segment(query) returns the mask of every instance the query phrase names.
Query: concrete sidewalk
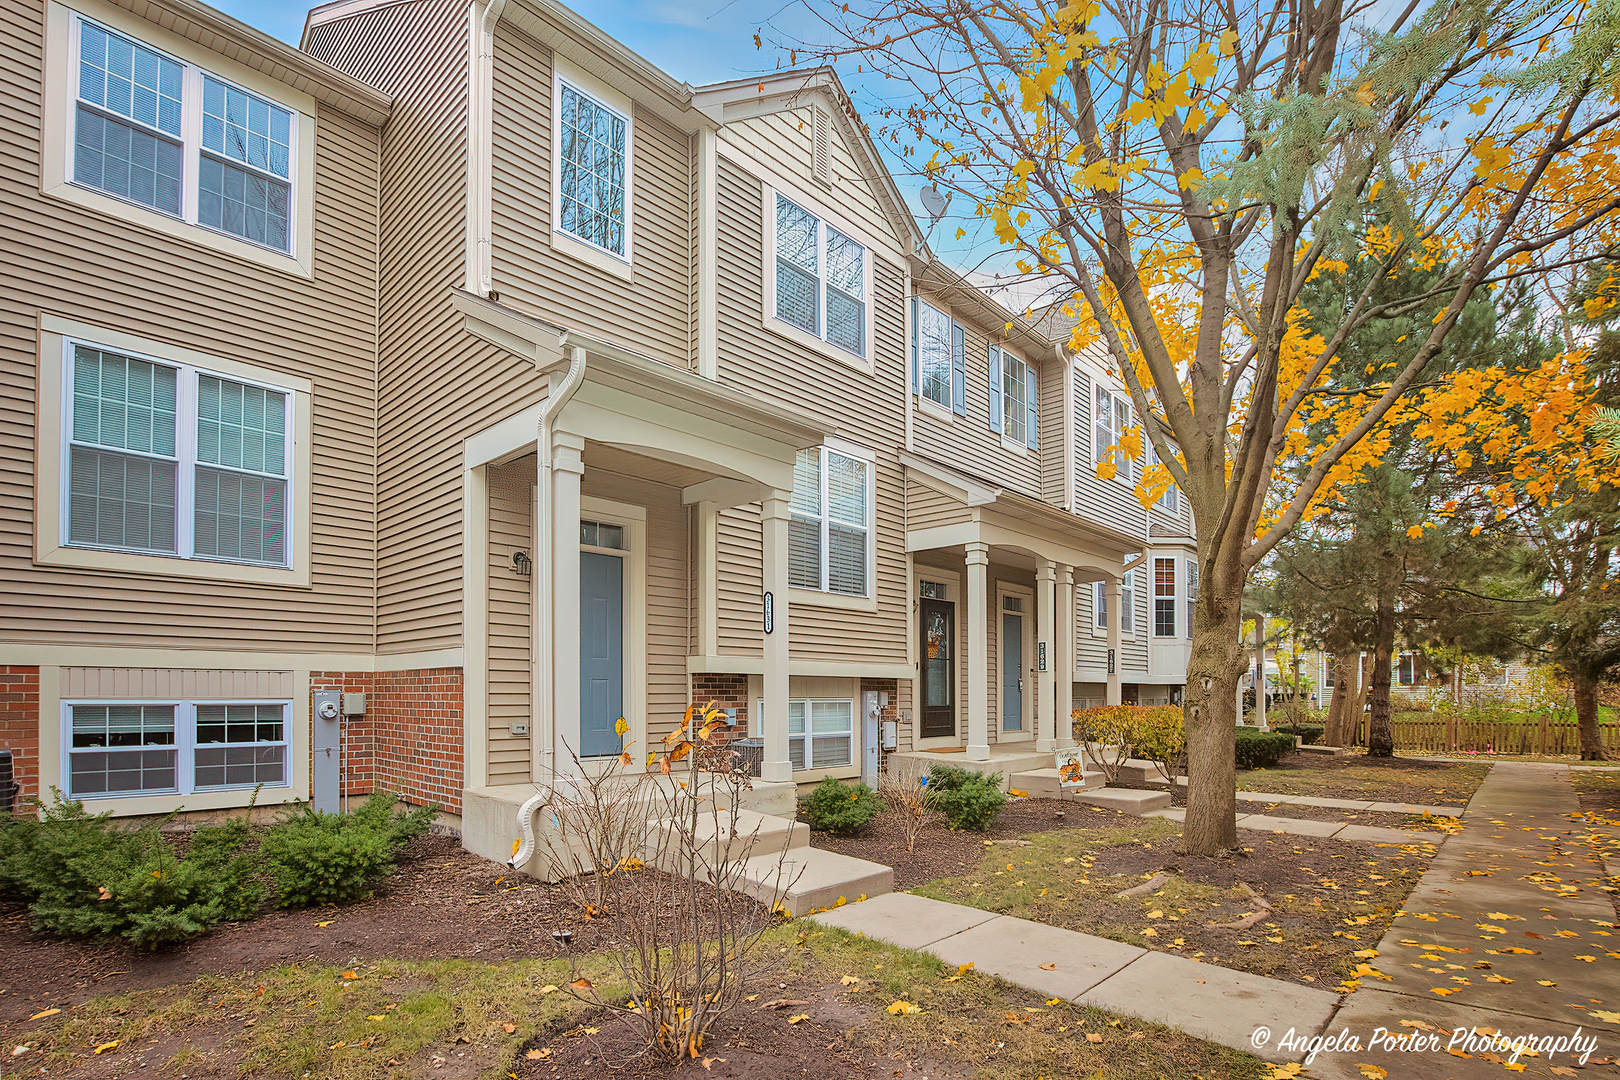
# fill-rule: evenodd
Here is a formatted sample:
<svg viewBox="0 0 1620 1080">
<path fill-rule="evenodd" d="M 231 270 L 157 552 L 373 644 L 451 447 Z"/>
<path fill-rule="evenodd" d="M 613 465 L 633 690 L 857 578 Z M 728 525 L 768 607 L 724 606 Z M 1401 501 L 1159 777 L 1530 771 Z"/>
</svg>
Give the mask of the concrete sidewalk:
<svg viewBox="0 0 1620 1080">
<path fill-rule="evenodd" d="M 812 916 L 818 922 L 904 947 L 932 953 L 950 966 L 972 962 L 978 972 L 995 975 L 1031 991 L 1171 1026 L 1204 1039 L 1280 1061 L 1299 1060 L 1299 1053 L 1255 1051 L 1250 1038 L 1259 1026 L 1285 1032 L 1290 1027 L 1313 1034 L 1323 1029 L 1338 1006 L 1337 994 L 1235 971 L 1060 928 L 909 894 L 889 894 Z"/>
<path fill-rule="evenodd" d="M 1235 796 L 1241 801 L 1300 805 L 1317 807 L 1420 815 L 1426 812 L 1437 817 L 1460 817 L 1465 809 L 1459 807 L 1396 802 L 1364 801 L 1336 798 L 1289 795 L 1239 790 Z"/>
<path fill-rule="evenodd" d="M 1407 830 L 1327 820 L 1292 818 L 1262 814 L 1241 814 L 1237 816 L 1237 828 L 1305 836 L 1377 843 L 1442 845 L 1447 839 L 1446 834 L 1429 830 Z M 1158 817 L 1176 821 L 1184 821 L 1184 808 L 1165 808 L 1144 813 L 1143 817 Z"/>
</svg>

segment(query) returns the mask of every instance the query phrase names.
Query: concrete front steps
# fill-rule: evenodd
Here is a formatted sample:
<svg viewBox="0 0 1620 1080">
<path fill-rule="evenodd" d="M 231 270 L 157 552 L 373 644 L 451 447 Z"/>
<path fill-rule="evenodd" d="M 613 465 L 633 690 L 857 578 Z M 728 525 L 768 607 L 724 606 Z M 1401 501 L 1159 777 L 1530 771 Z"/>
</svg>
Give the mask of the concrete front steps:
<svg viewBox="0 0 1620 1080">
<path fill-rule="evenodd" d="M 1071 788 L 1066 790 L 1062 788 L 1058 770 L 1055 766 L 1014 773 L 1008 778 L 1009 789 L 1018 789 L 1031 798 L 1055 798 L 1074 797 L 1084 790 L 1092 790 L 1103 786 L 1103 775 L 1099 772 L 1086 771 L 1082 773 L 1084 789 Z"/>
</svg>

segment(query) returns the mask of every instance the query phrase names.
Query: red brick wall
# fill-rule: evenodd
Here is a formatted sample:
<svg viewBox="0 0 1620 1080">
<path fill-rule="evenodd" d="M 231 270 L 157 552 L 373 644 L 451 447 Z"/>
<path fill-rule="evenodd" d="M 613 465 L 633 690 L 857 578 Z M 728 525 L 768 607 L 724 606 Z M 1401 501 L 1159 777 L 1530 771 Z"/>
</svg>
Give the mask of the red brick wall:
<svg viewBox="0 0 1620 1080">
<path fill-rule="evenodd" d="M 367 693 L 366 716 L 349 721 L 344 788 L 351 796 L 378 790 L 396 791 L 405 802 L 418 805 L 435 802 L 448 813 L 461 813 L 460 794 L 464 784 L 463 721 L 463 673 L 460 667 L 374 673 L 312 672 L 311 689 L 341 688 L 347 692 Z"/>
<path fill-rule="evenodd" d="M 0 666 L 0 745 L 12 751 L 14 779 L 20 786 L 15 807 L 22 808 L 23 799 L 40 796 L 39 753 L 40 694 L 38 666 Z"/>
<path fill-rule="evenodd" d="M 748 729 L 748 677 L 744 675 L 699 673 L 692 676 L 691 700 L 700 706 L 712 704 L 721 709 L 736 709 L 736 723 L 730 734 L 734 739 L 746 737 Z"/>
</svg>

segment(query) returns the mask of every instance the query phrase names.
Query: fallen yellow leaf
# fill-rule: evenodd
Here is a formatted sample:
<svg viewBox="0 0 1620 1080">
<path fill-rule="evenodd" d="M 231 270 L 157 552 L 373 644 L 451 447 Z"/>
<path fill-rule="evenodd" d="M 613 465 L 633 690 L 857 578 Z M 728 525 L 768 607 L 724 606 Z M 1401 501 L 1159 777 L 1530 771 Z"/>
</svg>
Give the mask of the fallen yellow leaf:
<svg viewBox="0 0 1620 1080">
<path fill-rule="evenodd" d="M 809 1014 L 798 1014 L 788 1018 L 789 1025 L 796 1025 L 809 1019 Z"/>
<path fill-rule="evenodd" d="M 1086 1038 L 1089 1043 L 1099 1043 L 1103 1042 L 1103 1036 L 1097 1033 L 1087 1033 Z"/>
<path fill-rule="evenodd" d="M 527 1060 L 543 1060 L 550 1057 L 552 1053 L 551 1048 L 535 1048 L 528 1051 L 525 1056 Z"/>
<path fill-rule="evenodd" d="M 895 1000 L 885 1010 L 892 1015 L 915 1015 L 920 1013 L 922 1009 L 913 1002 L 902 1000 Z M 806 1016 L 799 1019 L 807 1019 Z M 790 1019 L 790 1023 L 796 1022 Z"/>
<path fill-rule="evenodd" d="M 62 1011 L 60 1008 L 50 1008 L 36 1013 L 28 1018 L 32 1021 L 58 1014 Z"/>
<path fill-rule="evenodd" d="M 98 1055 L 109 1052 L 117 1048 L 120 1044 L 122 1040 L 114 1040 L 97 1045 L 94 1049 L 94 1053 Z"/>
<path fill-rule="evenodd" d="M 1369 1080 L 1384 1080 L 1388 1075 L 1387 1070 L 1376 1065 L 1363 1063 L 1358 1063 L 1357 1066 L 1363 1076 Z"/>
</svg>

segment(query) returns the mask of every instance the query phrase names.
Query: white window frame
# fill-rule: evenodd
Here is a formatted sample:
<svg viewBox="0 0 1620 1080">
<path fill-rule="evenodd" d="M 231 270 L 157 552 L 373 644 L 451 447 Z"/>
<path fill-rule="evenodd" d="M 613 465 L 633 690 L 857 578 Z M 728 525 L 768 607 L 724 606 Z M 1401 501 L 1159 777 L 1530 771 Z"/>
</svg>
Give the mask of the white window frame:
<svg viewBox="0 0 1620 1080">
<path fill-rule="evenodd" d="M 872 265 L 873 251 L 862 240 L 841 228 L 824 214 L 783 191 L 769 188 L 771 225 L 766 238 L 772 272 L 771 288 L 766 300 L 772 322 L 782 328 L 809 336 L 827 347 L 861 362 L 863 368 L 871 352 Z M 815 272 L 817 307 L 816 319 L 817 331 L 813 333 L 781 317 L 777 309 L 777 293 L 775 277 L 777 272 L 779 231 L 776 226 L 779 204 L 785 202 L 816 221 L 817 268 Z M 828 338 L 827 291 L 834 287 L 828 280 L 828 254 L 831 232 L 862 248 L 861 282 L 861 349 L 853 350 Z M 797 267 L 805 274 L 812 273 L 802 267 Z"/>
<path fill-rule="evenodd" d="M 1179 489 L 1172 478 L 1167 488 L 1158 498 L 1155 503 L 1156 508 L 1172 516 L 1178 516 L 1180 512 L 1179 501 Z M 1144 474 L 1147 468 L 1163 464 L 1152 441 L 1144 435 L 1144 455 L 1145 459 Z"/>
<path fill-rule="evenodd" d="M 283 751 L 283 779 L 280 785 L 263 785 L 267 791 L 284 791 L 295 784 L 294 754 L 298 750 L 290 729 L 296 718 L 289 699 L 128 699 L 94 698 L 89 699 L 63 699 L 60 704 L 60 789 L 70 798 L 88 803 L 156 796 L 212 795 L 253 789 L 257 784 L 200 786 L 195 785 L 197 710 L 200 705 L 270 705 L 282 708 L 282 739 L 278 742 L 203 744 L 204 748 L 219 746 L 280 746 Z M 173 707 L 175 719 L 175 784 L 172 788 L 78 794 L 72 791 L 72 761 L 75 753 L 116 752 L 116 748 L 84 748 L 76 751 L 72 745 L 72 715 L 74 707 L 103 707 L 108 706 Z"/>
<path fill-rule="evenodd" d="M 855 701 L 849 698 L 835 697 L 790 697 L 788 702 L 789 746 L 789 762 L 793 761 L 792 750 L 794 743 L 799 744 L 802 766 L 794 767 L 792 772 L 834 772 L 855 767 Z M 847 733 L 813 733 L 812 711 L 815 704 L 835 704 L 847 707 L 850 719 L 850 727 Z M 814 740 L 818 739 L 847 738 L 849 747 L 849 759 L 839 764 L 814 765 Z M 802 706 L 803 730 L 796 734 L 792 731 L 792 710 L 795 705 Z M 764 716 L 764 704 L 762 698 L 756 700 L 756 716 Z"/>
<path fill-rule="evenodd" d="M 954 319 L 949 312 L 930 303 L 920 296 L 914 296 L 910 344 L 912 381 L 911 392 L 921 410 L 947 422 L 953 422 L 956 416 L 966 414 L 955 411 L 958 397 L 965 399 L 965 384 L 959 390 L 958 383 L 965 382 L 965 357 L 966 339 L 965 328 Z M 949 328 L 949 338 L 945 346 L 946 400 L 940 401 L 924 393 L 922 331 L 923 316 L 925 309 L 943 319 Z M 958 362 L 958 349 L 963 353 L 962 360 Z"/>
<path fill-rule="evenodd" d="M 811 589 L 794 585 L 790 587 L 790 603 L 875 610 L 876 508 L 876 461 L 873 452 L 841 442 L 825 443 L 820 447 L 820 513 L 818 522 L 820 533 L 820 589 Z M 829 452 L 864 465 L 866 485 L 865 500 L 867 519 L 865 526 L 865 556 L 866 578 L 864 591 L 860 594 L 834 592 L 829 589 L 830 530 L 831 518 L 828 496 L 828 481 L 827 456 Z M 809 518 L 804 514 L 792 510 L 793 517 Z"/>
<path fill-rule="evenodd" d="M 1137 633 L 1134 620 L 1136 595 L 1135 578 L 1137 571 L 1133 569 L 1122 574 L 1120 584 L 1121 636 L 1135 637 Z M 1108 629 L 1106 621 L 1106 589 L 1109 582 L 1101 581 L 1093 584 L 1093 606 L 1092 631 L 1095 636 L 1106 636 Z"/>
<path fill-rule="evenodd" d="M 309 379 L 45 313 L 40 316 L 37 394 L 38 430 L 35 442 L 34 555 L 36 563 L 81 569 L 307 589 L 311 587 L 312 385 Z M 294 425 L 287 430 L 292 457 L 286 517 L 290 533 L 286 548 L 289 565 L 277 566 L 120 549 L 68 545 L 63 542 L 70 526 L 64 494 L 70 481 L 71 395 L 64 393 L 70 386 L 74 342 L 173 367 L 191 366 L 209 374 L 291 395 Z"/>
<path fill-rule="evenodd" d="M 108 21 L 88 18 L 75 10 L 67 15 L 67 67 L 63 73 L 65 96 L 62 124 L 65 145 L 62 165 L 64 182 L 71 187 L 136 211 L 175 221 L 229 245 L 239 245 L 298 265 L 304 274 L 310 274 L 310 234 L 303 220 L 308 213 L 307 185 L 313 170 L 305 171 L 302 160 L 308 149 L 304 135 L 304 111 L 284 98 L 230 77 L 216 67 L 200 65 L 154 42 L 151 35 L 136 33 Z M 81 35 L 86 21 L 112 36 L 124 38 L 183 67 L 180 135 L 149 129 L 166 141 L 181 143 L 181 204 L 178 216 L 77 181 L 74 174 L 81 73 Z M 200 222 L 198 211 L 203 119 L 204 77 L 270 103 L 290 114 L 287 177 L 281 177 L 243 162 L 226 159 L 231 166 L 288 185 L 288 248 L 280 249 Z M 143 123 L 121 116 L 118 121 L 141 130 L 148 130 Z"/>
<path fill-rule="evenodd" d="M 1172 638 L 1177 637 L 1176 624 L 1180 621 L 1177 613 L 1179 582 L 1180 578 L 1175 557 L 1155 556 L 1153 560 L 1152 574 L 1153 602 L 1150 612 L 1152 636 L 1157 639 Z M 1158 578 L 1160 563 L 1168 563 L 1171 576 L 1169 593 L 1161 593 Z M 1161 603 L 1167 603 L 1171 618 L 1171 625 L 1168 633 L 1161 631 L 1158 617 Z"/>
<path fill-rule="evenodd" d="M 294 565 L 294 514 L 301 512 L 298 502 L 295 393 L 290 388 L 231 373 L 105 345 L 87 338 L 63 337 L 61 440 L 59 451 L 59 546 L 67 549 L 122 553 L 162 559 L 175 559 L 285 571 Z M 111 352 L 177 371 L 176 432 L 176 551 L 172 553 L 73 543 L 71 539 L 71 457 L 73 441 L 74 351 L 77 345 Z M 195 479 L 198 466 L 253 476 L 265 475 L 197 461 L 197 382 L 201 375 L 265 389 L 284 396 L 283 430 L 285 434 L 282 482 L 286 495 L 283 523 L 282 549 L 286 561 L 276 564 L 219 558 L 195 553 Z M 109 452 L 139 454 L 109 447 Z M 94 449 L 96 444 L 81 444 Z"/>
<path fill-rule="evenodd" d="M 558 58 L 554 71 L 552 103 L 551 204 L 553 242 L 580 249 L 576 254 L 589 253 L 610 262 L 602 265 L 606 268 L 627 271 L 633 262 L 634 142 L 635 128 L 633 110 L 629 101 Z M 564 230 L 561 223 L 562 197 L 561 181 L 562 161 L 562 95 L 564 86 L 625 122 L 624 178 L 624 251 L 619 253 L 578 234 Z"/>
<path fill-rule="evenodd" d="M 990 428 L 999 435 L 1004 449 L 1023 456 L 1038 448 L 1039 406 L 1039 369 L 1005 348 L 993 344 L 988 348 Z M 1018 406 L 1015 410 L 1009 406 L 1014 386 L 1017 390 Z M 1031 403 L 1028 396 L 1033 381 L 1037 400 Z"/>
<path fill-rule="evenodd" d="M 1128 393 L 1106 387 L 1100 380 L 1094 379 L 1092 406 L 1093 414 L 1092 464 L 1094 472 L 1109 447 L 1119 447 L 1122 436 L 1129 427 L 1135 426 L 1134 405 Z M 1136 458 L 1125 457 L 1122 447 L 1115 455 L 1115 480 L 1134 487 L 1142 475 L 1144 455 Z M 1105 443 L 1102 438 L 1105 432 L 1108 437 Z M 1108 408 L 1101 407 L 1105 401 Z"/>
<path fill-rule="evenodd" d="M 875 330 L 874 303 L 876 241 L 839 214 L 828 210 L 822 202 L 774 176 L 761 180 L 762 280 L 761 326 L 770 332 L 868 375 L 876 373 L 874 338 Z M 776 316 L 777 279 L 777 197 L 784 199 L 818 221 L 818 333 L 812 333 Z M 826 340 L 825 255 L 826 235 L 828 228 L 859 245 L 863 251 L 862 265 L 863 315 L 862 338 L 864 352 L 856 353 Z"/>
<path fill-rule="evenodd" d="M 1193 637 L 1196 606 L 1200 584 L 1200 567 L 1196 559 L 1188 557 L 1183 560 L 1184 566 L 1186 605 L 1186 618 L 1185 637 L 1190 641 Z"/>
</svg>

